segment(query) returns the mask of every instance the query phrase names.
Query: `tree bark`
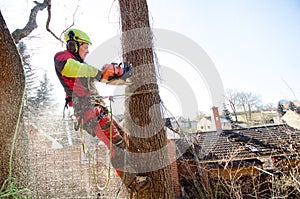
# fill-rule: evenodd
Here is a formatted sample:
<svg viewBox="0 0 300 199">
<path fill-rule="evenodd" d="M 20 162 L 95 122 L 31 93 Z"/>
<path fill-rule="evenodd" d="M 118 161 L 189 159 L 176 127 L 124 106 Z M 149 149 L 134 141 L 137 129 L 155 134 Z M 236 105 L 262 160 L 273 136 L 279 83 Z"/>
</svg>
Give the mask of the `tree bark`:
<svg viewBox="0 0 300 199">
<path fill-rule="evenodd" d="M 122 30 L 122 40 L 123 60 L 127 63 L 132 63 L 134 69 L 133 74 L 130 79 L 132 84 L 126 87 L 126 93 L 129 97 L 125 101 L 125 123 L 126 143 L 128 151 L 138 155 L 139 158 L 133 158 L 129 164 L 137 173 L 149 176 L 152 178 L 151 186 L 146 192 L 135 194 L 132 198 L 155 199 L 163 199 L 174 198 L 174 196 L 167 151 L 164 147 L 166 146 L 167 140 L 160 108 L 160 97 L 158 92 L 158 88 L 153 54 L 152 41 L 152 32 L 149 25 L 148 7 L 146 0 L 119 0 Z M 151 155 L 152 151 L 155 155 Z"/>
<path fill-rule="evenodd" d="M 25 78 L 21 59 L 16 46 L 7 27 L 1 12 L 0 10 L 0 30 L 1 34 L 0 41 L 0 62 L 1 66 L 0 79 L 0 105 L 1 109 L 0 114 L 0 174 L 0 187 L 9 176 L 10 172 L 10 155 L 15 132 L 22 100 L 23 90 L 24 92 Z M 28 148 L 28 144 L 22 142 L 26 141 L 25 134 L 19 131 L 16 138 L 13 157 L 12 174 L 14 178 L 23 177 L 18 179 L 25 185 L 26 178 L 23 174 L 24 164 L 28 158 L 25 154 Z"/>
</svg>

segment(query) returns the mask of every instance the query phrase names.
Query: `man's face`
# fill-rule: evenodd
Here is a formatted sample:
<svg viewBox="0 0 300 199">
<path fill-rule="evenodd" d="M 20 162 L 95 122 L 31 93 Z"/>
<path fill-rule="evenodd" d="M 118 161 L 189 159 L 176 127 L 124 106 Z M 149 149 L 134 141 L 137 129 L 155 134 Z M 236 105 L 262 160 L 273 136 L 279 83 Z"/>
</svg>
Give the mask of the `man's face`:
<svg viewBox="0 0 300 199">
<path fill-rule="evenodd" d="M 80 57 L 83 59 L 81 60 L 85 60 L 86 57 L 89 52 L 88 47 L 90 46 L 86 43 L 81 43 L 79 46 L 79 52 L 78 52 Z"/>
</svg>

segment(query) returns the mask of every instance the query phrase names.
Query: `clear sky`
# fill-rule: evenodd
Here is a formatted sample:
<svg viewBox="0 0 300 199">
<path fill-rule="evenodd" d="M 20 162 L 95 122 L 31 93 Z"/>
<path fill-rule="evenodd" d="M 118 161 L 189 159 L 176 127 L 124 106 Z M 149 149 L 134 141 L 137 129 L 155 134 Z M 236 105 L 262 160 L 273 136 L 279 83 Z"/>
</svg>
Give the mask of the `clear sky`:
<svg viewBox="0 0 300 199">
<path fill-rule="evenodd" d="M 198 44 L 204 50 L 214 63 L 218 71 L 225 89 L 235 89 L 241 91 L 249 91 L 261 96 L 263 104 L 276 103 L 281 99 L 294 100 L 300 98 L 300 82 L 299 78 L 300 68 L 300 0 L 294 0 L 163 0 L 148 0 L 151 22 L 151 27 L 171 30 L 184 35 Z M 94 0 L 80 0 L 78 12 L 75 17 L 75 27 L 84 30 L 92 38 L 93 44 L 91 51 L 104 42 L 120 33 L 118 3 L 112 0 L 104 0 L 100 1 Z M 47 71 L 55 84 L 58 86 L 53 67 L 53 54 L 64 47 L 46 32 L 44 22 L 46 18 L 46 10 L 38 16 L 39 28 L 32 33 L 35 38 L 27 39 L 26 44 L 34 52 L 32 64 L 43 70 Z M 33 4 L 28 0 L 1 0 L 0 7 L 10 31 L 24 27 Z M 50 27 L 58 34 L 72 22 L 72 14 L 76 8 L 77 1 L 70 0 L 67 4 L 62 1 L 52 1 L 53 17 Z M 183 76 L 189 83 L 198 87 L 192 86 L 198 101 L 198 109 L 202 111 L 207 112 L 211 106 L 211 101 L 204 84 L 201 79 L 194 80 L 188 74 Z M 158 53 L 158 60 L 161 64 L 180 69 L 184 68 L 186 63 L 178 57 L 164 53 Z M 165 100 L 165 104 L 173 111 L 175 115 L 180 114 L 180 104 L 175 96 L 170 97 L 172 91 L 164 88 L 162 95 Z M 57 93 L 62 93 L 62 88 L 56 87 Z"/>
</svg>

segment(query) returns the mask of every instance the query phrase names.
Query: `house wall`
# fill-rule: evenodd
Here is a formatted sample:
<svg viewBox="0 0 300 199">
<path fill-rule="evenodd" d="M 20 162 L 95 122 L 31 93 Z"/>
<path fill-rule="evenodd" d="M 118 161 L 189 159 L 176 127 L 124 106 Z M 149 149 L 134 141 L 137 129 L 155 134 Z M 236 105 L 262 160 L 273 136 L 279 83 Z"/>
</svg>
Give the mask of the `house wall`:
<svg viewBox="0 0 300 199">
<path fill-rule="evenodd" d="M 208 181 L 207 180 L 207 178 L 219 178 L 221 177 L 226 180 L 235 179 L 236 179 L 242 176 L 252 175 L 254 176 L 259 175 L 260 171 L 254 168 L 254 166 L 241 166 L 237 167 L 215 168 L 209 168 L 209 167 L 208 163 L 200 163 L 201 173 L 199 173 L 199 168 L 195 160 L 186 160 L 178 162 L 178 170 L 180 174 L 180 176 L 186 179 L 196 179 L 200 180 L 201 178 L 202 182 Z M 255 166 L 262 167 L 258 165 L 257 165 Z"/>
<path fill-rule="evenodd" d="M 299 114 L 294 111 L 288 110 L 285 114 L 281 119 L 284 121 L 290 126 L 298 130 L 300 130 L 300 114 Z"/>
<path fill-rule="evenodd" d="M 200 132 L 208 131 L 212 130 L 212 125 L 211 121 L 205 118 L 204 118 L 200 119 L 200 120 L 197 125 L 197 131 L 202 131 Z"/>
<path fill-rule="evenodd" d="M 223 122 L 221 121 L 223 131 L 224 130 L 228 130 L 232 129 L 231 123 L 229 122 Z"/>
<path fill-rule="evenodd" d="M 212 119 L 203 118 L 201 119 L 200 120 L 197 125 L 197 131 L 205 132 L 206 131 L 211 131 L 216 130 L 213 126 L 211 120 Z M 221 118 L 221 124 L 222 128 L 220 128 L 224 130 L 227 129 L 232 129 L 231 124 L 231 123 L 226 121 L 226 122 L 223 121 L 225 120 Z"/>
</svg>

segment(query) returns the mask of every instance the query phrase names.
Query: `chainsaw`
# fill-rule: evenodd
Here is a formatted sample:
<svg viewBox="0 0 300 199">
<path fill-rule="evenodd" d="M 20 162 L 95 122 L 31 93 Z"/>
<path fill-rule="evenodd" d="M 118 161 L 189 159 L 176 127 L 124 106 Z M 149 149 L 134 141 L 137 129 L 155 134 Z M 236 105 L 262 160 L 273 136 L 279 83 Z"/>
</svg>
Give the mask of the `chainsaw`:
<svg viewBox="0 0 300 199">
<path fill-rule="evenodd" d="M 129 79 L 129 78 L 132 74 L 132 64 L 127 65 L 125 62 L 122 62 L 118 64 L 117 63 L 113 63 L 105 65 L 102 70 L 103 72 L 103 76 L 101 82 L 110 85 L 130 85 L 131 83 Z"/>
</svg>

